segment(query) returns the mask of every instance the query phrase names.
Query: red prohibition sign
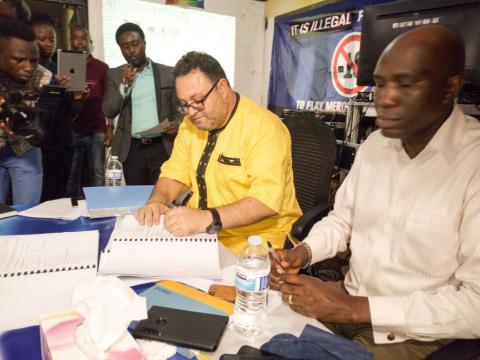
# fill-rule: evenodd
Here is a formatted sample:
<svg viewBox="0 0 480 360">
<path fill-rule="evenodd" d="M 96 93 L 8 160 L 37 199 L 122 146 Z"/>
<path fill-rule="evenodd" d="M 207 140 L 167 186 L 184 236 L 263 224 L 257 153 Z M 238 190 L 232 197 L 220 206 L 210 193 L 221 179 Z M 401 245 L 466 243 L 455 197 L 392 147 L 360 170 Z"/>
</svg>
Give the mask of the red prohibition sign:
<svg viewBox="0 0 480 360">
<path fill-rule="evenodd" d="M 353 54 L 346 49 L 348 45 L 357 42 L 360 44 L 361 36 L 360 32 L 354 32 L 344 36 L 339 42 L 333 54 L 331 70 L 332 72 L 332 81 L 337 92 L 344 96 L 350 97 L 363 90 L 367 87 L 365 86 L 356 86 L 356 80 L 358 73 L 358 67 L 352 58 Z M 346 82 L 351 82 L 351 86 L 343 84 L 339 77 L 338 67 L 339 65 L 339 61 L 344 61 L 349 69 L 350 67 L 353 77 Z M 355 48 L 359 50 L 359 47 Z"/>
</svg>

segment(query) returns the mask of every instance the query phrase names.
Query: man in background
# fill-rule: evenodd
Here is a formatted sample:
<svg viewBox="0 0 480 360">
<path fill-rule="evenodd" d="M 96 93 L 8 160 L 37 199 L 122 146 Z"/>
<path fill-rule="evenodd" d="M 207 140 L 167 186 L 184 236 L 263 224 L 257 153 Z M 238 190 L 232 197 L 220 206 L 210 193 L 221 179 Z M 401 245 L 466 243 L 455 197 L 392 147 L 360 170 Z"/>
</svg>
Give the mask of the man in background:
<svg viewBox="0 0 480 360">
<path fill-rule="evenodd" d="M 42 148 L 44 175 L 44 180 L 42 194 L 42 201 L 50 200 L 65 197 L 73 150 L 73 136 L 70 123 L 72 112 L 76 111 L 73 100 L 73 93 L 67 92 L 57 100 L 58 104 L 56 111 L 50 115 L 45 127 L 45 137 Z M 51 16 L 45 13 L 38 12 L 32 14 L 32 18 L 30 23 L 35 33 L 40 53 L 40 64 L 44 66 L 48 69 L 55 75 L 57 74 L 57 63 L 54 57 L 57 45 L 56 40 L 55 23 Z M 56 77 L 53 83 L 55 84 L 63 79 Z"/>
<path fill-rule="evenodd" d="M 464 82 L 465 50 L 461 36 L 450 28 L 436 25 L 418 27 L 399 36 L 386 48 L 378 61 L 374 74 L 376 86 L 375 101 L 379 131 L 373 132 L 360 147 L 351 170 L 337 193 L 334 210 L 313 227 L 307 238 L 295 249 L 276 251 L 281 263 L 272 262 L 271 287 L 280 291 L 293 310 L 322 322 L 334 332 L 351 339 L 373 352 L 375 359 L 424 359 L 454 338 L 480 338 L 480 246 L 478 229 L 480 222 L 480 123 L 475 119 L 465 115 L 455 102 Z M 351 249 L 350 268 L 345 278 L 344 291 L 338 291 L 319 279 L 297 274 L 302 266 L 331 257 L 347 248 L 348 243 Z"/>
<path fill-rule="evenodd" d="M 136 218 L 142 224 L 159 224 L 160 214 L 165 214 L 165 226 L 173 235 L 184 236 L 200 233 L 218 233 L 219 240 L 237 254 L 246 244 L 249 235 L 259 235 L 266 241 L 271 241 L 275 247 L 282 247 L 293 222 L 302 214 L 295 196 L 292 167 L 290 134 L 279 118 L 250 99 L 235 92 L 230 86 L 223 69 L 216 59 L 205 53 L 189 52 L 181 58 L 174 68 L 176 94 L 185 116 L 176 139 L 171 158 L 162 167 L 160 177 L 147 203 L 137 211 Z M 190 188 L 193 194 L 187 206 L 169 210 L 169 206 L 180 192 Z"/>
<path fill-rule="evenodd" d="M 109 70 L 106 91 L 103 104 L 104 115 L 111 119 L 119 116 L 117 126 L 112 145 L 112 155 L 116 155 L 123 164 L 124 175 L 127 185 L 153 184 L 157 181 L 161 166 L 168 158 L 171 151 L 173 138 L 178 130 L 178 125 L 175 121 L 176 100 L 174 90 L 174 84 L 171 67 L 155 63 L 145 55 L 146 44 L 144 32 L 138 25 L 131 23 L 125 23 L 118 28 L 116 34 L 116 40 L 127 63 L 114 69 Z M 166 119 L 173 122 L 163 131 L 158 131 L 148 135 L 142 135 L 143 131 L 153 128 Z"/>
<path fill-rule="evenodd" d="M 108 65 L 93 57 L 91 53 L 92 42 L 88 30 L 80 26 L 76 26 L 71 29 L 70 41 L 72 50 L 85 51 L 88 55 L 86 73 L 87 90 L 79 100 L 81 104 L 81 110 L 72 119 L 71 124 L 74 134 L 74 150 L 67 188 L 67 195 L 73 197 L 80 197 L 82 193 L 82 168 L 85 160 L 87 160 L 88 168 L 88 186 L 104 186 L 104 179 L 105 147 L 110 147 L 113 135 L 113 123 L 110 119 L 107 124 L 102 108 L 108 69 Z"/>
<path fill-rule="evenodd" d="M 53 75 L 46 69 L 38 64 L 39 58 L 39 53 L 33 30 L 28 26 L 18 21 L 3 19 L 0 22 L 0 109 L 2 120 L 0 124 L 0 202 L 5 203 L 11 184 L 13 204 L 35 204 L 40 201 L 43 174 L 41 149 L 37 146 L 41 143 L 43 135 L 39 115 L 28 111 L 29 108 L 39 110 L 36 105 L 40 92 L 44 85 L 49 84 Z M 7 107 L 18 110 L 28 115 L 28 119 L 32 121 L 32 126 L 26 127 L 23 119 L 7 111 Z M 26 133 L 20 134 L 25 130 L 29 131 Z"/>
</svg>

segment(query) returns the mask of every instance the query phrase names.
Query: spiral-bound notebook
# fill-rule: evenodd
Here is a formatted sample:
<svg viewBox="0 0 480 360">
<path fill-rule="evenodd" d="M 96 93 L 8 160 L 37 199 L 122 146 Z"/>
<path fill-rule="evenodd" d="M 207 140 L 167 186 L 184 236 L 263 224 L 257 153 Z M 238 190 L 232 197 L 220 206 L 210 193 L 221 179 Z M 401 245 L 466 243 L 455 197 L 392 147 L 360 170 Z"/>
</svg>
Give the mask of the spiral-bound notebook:
<svg viewBox="0 0 480 360">
<path fill-rule="evenodd" d="M 176 237 L 170 233 L 161 225 L 149 227 L 140 225 L 133 216 L 129 215 L 118 219 L 114 230 L 105 249 L 100 258 L 99 273 L 105 275 L 154 277 L 189 277 L 213 279 L 221 279 L 221 275 L 218 248 L 218 241 L 216 235 L 200 234 L 188 237 Z"/>
<path fill-rule="evenodd" d="M 72 294 L 75 287 L 80 281 L 96 277 L 99 235 L 98 231 L 84 231 L 79 232 L 0 236 L 0 331 L 38 324 L 38 317 L 39 313 L 53 312 L 71 308 Z"/>
</svg>

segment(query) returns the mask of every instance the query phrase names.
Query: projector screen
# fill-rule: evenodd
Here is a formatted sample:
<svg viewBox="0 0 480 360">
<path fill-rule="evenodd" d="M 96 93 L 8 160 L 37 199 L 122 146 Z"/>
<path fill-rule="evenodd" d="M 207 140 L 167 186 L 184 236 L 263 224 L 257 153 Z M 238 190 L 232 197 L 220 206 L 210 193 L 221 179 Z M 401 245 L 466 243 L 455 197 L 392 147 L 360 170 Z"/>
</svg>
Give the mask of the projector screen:
<svg viewBox="0 0 480 360">
<path fill-rule="evenodd" d="M 115 40 L 115 32 L 120 25 L 126 22 L 132 22 L 138 24 L 144 30 L 146 41 L 146 53 L 153 61 L 167 65 L 173 66 L 182 55 L 191 50 L 206 52 L 216 58 L 225 70 L 228 79 L 232 86 L 234 85 L 235 54 L 235 17 L 217 14 L 197 9 L 189 9 L 176 6 L 159 4 L 152 1 L 134 0 L 102 0 L 102 22 L 104 61 L 112 68 L 126 63 Z"/>
</svg>

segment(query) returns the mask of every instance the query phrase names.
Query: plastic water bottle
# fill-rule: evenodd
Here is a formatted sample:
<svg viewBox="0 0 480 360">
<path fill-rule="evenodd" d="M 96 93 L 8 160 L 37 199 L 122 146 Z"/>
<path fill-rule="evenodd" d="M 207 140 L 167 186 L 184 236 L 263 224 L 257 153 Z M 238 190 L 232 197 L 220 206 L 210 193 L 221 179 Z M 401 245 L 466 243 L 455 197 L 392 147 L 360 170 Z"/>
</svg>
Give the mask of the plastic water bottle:
<svg viewBox="0 0 480 360">
<path fill-rule="evenodd" d="M 108 186 L 121 186 L 122 182 L 123 172 L 123 168 L 121 163 L 118 159 L 118 156 L 111 156 L 108 162 L 107 163 L 105 174 L 105 185 Z"/>
<path fill-rule="evenodd" d="M 236 295 L 235 306 L 233 318 L 234 329 L 240 333 L 247 336 L 253 336 L 261 333 L 265 322 L 266 314 L 267 293 L 269 288 L 270 266 L 270 260 L 268 254 L 268 250 L 263 246 L 261 237 L 255 236 L 250 236 L 248 240 L 248 245 L 243 249 L 237 262 L 236 279 L 235 277 Z"/>
</svg>

